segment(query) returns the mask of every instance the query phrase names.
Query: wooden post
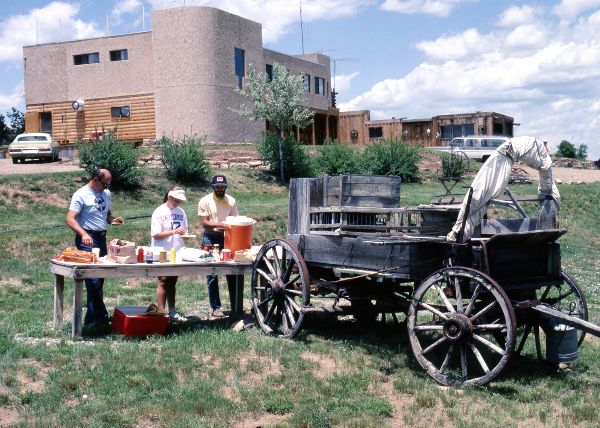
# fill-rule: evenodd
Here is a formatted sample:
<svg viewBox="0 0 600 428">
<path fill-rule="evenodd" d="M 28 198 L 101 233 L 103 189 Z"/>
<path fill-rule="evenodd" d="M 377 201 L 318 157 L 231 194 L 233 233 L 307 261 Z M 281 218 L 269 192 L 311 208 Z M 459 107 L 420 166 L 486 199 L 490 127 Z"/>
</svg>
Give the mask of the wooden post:
<svg viewBox="0 0 600 428">
<path fill-rule="evenodd" d="M 64 296 L 64 276 L 55 274 L 55 279 L 54 302 L 54 320 L 53 324 L 55 330 L 61 330 L 63 326 Z"/>
<path fill-rule="evenodd" d="M 230 299 L 231 314 L 243 314 L 243 295 L 244 275 L 232 275 L 232 280 L 230 285 L 230 280 L 228 277 L 228 284 Z"/>
<path fill-rule="evenodd" d="M 72 337 L 81 337 L 82 333 L 83 322 L 82 317 L 82 306 L 83 284 L 83 280 L 79 279 L 75 279 L 75 285 L 73 299 L 73 318 L 72 333 Z"/>
</svg>

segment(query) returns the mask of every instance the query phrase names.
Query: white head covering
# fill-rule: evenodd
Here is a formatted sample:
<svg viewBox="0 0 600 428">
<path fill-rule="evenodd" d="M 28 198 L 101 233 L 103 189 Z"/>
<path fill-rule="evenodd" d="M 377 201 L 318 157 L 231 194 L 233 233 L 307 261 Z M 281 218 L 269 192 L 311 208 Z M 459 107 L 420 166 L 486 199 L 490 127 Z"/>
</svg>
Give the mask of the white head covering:
<svg viewBox="0 0 600 428">
<path fill-rule="evenodd" d="M 168 192 L 168 196 L 172 197 L 181 201 L 186 201 L 186 197 L 185 192 L 184 190 L 172 190 Z"/>
</svg>

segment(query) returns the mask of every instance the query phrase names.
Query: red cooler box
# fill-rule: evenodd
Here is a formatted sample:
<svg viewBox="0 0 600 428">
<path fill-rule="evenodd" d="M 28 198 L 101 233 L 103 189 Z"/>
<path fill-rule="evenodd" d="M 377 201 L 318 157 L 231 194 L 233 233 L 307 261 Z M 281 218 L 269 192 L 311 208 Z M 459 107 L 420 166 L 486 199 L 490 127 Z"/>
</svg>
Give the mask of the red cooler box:
<svg viewBox="0 0 600 428">
<path fill-rule="evenodd" d="M 154 334 L 162 335 L 167 331 L 169 316 L 146 315 L 146 307 L 132 306 L 115 307 L 114 315 L 112 319 L 112 329 L 115 333 L 127 336 L 134 336 L 143 337 Z"/>
</svg>

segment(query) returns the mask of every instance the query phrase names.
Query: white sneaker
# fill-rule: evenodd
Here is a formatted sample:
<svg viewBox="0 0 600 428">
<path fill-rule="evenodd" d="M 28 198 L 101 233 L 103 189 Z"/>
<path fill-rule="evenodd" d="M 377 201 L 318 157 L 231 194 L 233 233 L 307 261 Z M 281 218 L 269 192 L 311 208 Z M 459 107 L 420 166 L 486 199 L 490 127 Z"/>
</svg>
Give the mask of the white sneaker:
<svg viewBox="0 0 600 428">
<path fill-rule="evenodd" d="M 177 312 L 170 312 L 169 315 L 170 320 L 176 322 L 187 322 L 188 320 L 186 317 Z"/>
</svg>

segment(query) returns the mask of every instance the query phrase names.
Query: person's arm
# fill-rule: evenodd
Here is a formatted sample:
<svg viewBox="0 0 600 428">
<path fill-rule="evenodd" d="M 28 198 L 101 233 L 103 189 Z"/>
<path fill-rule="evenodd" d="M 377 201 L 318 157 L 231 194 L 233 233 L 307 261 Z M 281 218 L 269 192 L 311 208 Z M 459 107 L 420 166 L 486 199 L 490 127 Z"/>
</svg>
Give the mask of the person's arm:
<svg viewBox="0 0 600 428">
<path fill-rule="evenodd" d="M 82 239 L 82 243 L 88 247 L 92 245 L 93 241 L 87 232 L 81 227 L 77 221 L 77 218 L 80 212 L 69 210 L 67 214 L 66 222 L 70 229 L 72 229 L 76 234 L 80 235 Z"/>
<path fill-rule="evenodd" d="M 124 219 L 122 217 L 118 216 L 114 216 L 110 210 L 107 215 L 107 220 L 109 224 L 113 225 L 122 224 L 124 223 Z"/>
<path fill-rule="evenodd" d="M 199 216 L 200 223 L 202 227 L 211 229 L 216 228 L 226 228 L 227 225 L 224 222 L 214 221 L 209 220 L 209 216 Z"/>
</svg>

